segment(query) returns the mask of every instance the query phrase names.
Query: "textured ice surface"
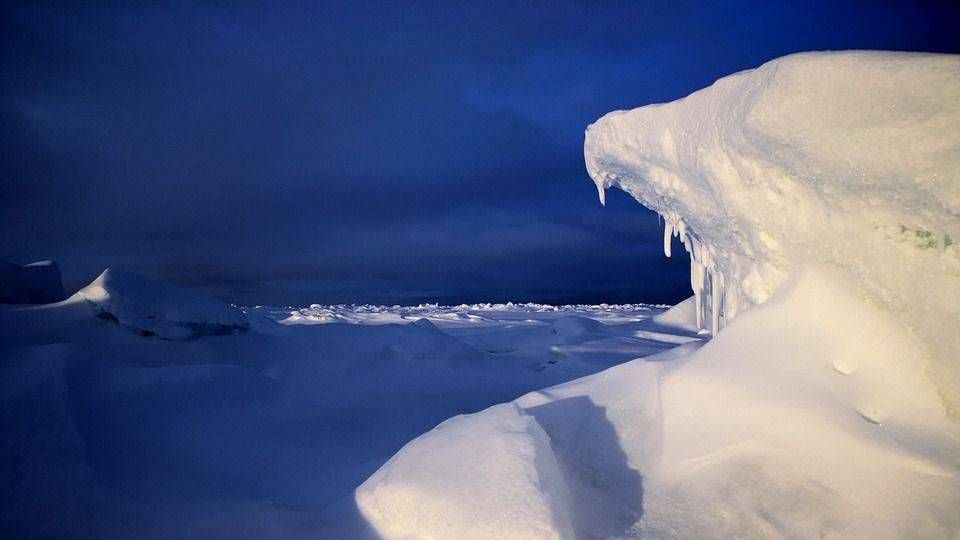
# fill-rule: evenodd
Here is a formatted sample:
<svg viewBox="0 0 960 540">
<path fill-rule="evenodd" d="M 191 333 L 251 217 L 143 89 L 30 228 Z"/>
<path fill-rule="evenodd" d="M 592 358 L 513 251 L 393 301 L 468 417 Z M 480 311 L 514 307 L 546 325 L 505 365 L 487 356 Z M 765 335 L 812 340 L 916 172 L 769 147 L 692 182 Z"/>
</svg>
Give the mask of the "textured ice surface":
<svg viewBox="0 0 960 540">
<path fill-rule="evenodd" d="M 477 326 L 485 324 L 499 325 L 503 320 L 514 318 L 521 322 L 532 316 L 537 319 L 558 316 L 582 316 L 610 323 L 635 321 L 639 312 L 658 310 L 669 306 L 645 304 L 552 305 L 537 303 L 517 303 L 509 302 L 450 305 L 424 304 L 413 306 L 390 306 L 365 304 L 313 305 L 303 308 L 254 308 L 262 311 L 267 310 L 271 318 L 279 319 L 285 324 L 318 324 L 340 322 L 367 324 L 397 323 L 424 318 L 446 326 Z"/>
<path fill-rule="evenodd" d="M 825 265 L 851 278 L 860 293 L 892 313 L 920 338 L 930 372 L 953 409 L 960 413 L 960 265 L 960 129 L 960 56 L 862 51 L 791 55 L 722 79 L 711 86 L 675 102 L 610 113 L 588 127 L 584 149 L 587 167 L 602 196 L 606 188 L 618 186 L 664 217 L 666 252 L 672 235 L 678 235 L 692 256 L 691 281 L 697 295 L 701 326 L 713 328 L 771 296 L 784 281 L 811 263 Z"/>
</svg>

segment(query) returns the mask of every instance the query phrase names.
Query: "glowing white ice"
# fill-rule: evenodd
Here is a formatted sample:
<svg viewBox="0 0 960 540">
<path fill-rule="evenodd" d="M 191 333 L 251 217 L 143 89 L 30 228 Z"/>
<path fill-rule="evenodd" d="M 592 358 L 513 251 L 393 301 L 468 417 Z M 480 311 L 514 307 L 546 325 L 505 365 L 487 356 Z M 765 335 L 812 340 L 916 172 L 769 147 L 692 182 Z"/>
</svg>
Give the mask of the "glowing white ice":
<svg viewBox="0 0 960 540">
<path fill-rule="evenodd" d="M 587 168 L 601 194 L 616 185 L 661 215 L 666 223 L 664 249 L 670 256 L 670 235 L 679 236 L 691 257 L 691 283 L 697 298 L 698 323 L 715 330 L 750 306 L 765 301 L 791 276 L 816 263 L 852 278 L 860 293 L 901 319 L 920 339 L 931 362 L 930 373 L 947 396 L 960 396 L 960 252 L 955 242 L 960 238 L 960 72 L 958 55 L 862 52 L 795 54 L 722 79 L 711 86 L 675 102 L 609 113 L 587 129 L 584 151 Z"/>
</svg>

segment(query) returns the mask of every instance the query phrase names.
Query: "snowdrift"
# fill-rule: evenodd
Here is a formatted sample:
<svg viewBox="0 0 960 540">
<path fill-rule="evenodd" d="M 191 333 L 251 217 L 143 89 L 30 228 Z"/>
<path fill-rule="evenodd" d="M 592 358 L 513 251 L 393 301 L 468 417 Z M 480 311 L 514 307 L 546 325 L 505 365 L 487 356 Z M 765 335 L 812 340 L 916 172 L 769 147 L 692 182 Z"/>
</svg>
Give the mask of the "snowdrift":
<svg viewBox="0 0 960 540">
<path fill-rule="evenodd" d="M 693 299 L 653 318 L 662 327 L 710 329 L 715 337 L 704 345 L 694 342 L 515 400 L 513 416 L 498 408 L 456 419 L 411 442 L 356 491 L 357 507 L 383 538 L 469 537 L 476 522 L 493 531 L 518 515 L 518 507 L 551 510 L 530 515 L 531 538 L 947 538 L 960 536 L 960 310 L 960 262 L 955 241 L 960 230 L 960 132 L 950 127 L 960 125 L 960 56 L 846 51 L 793 55 L 732 76 L 677 102 L 609 114 L 587 129 L 585 160 L 603 201 L 604 189 L 617 186 L 664 217 L 666 255 L 677 235 L 691 255 Z M 476 431 L 536 439 L 533 423 L 549 437 L 550 453 L 524 452 L 488 463 L 480 480 L 470 461 L 436 463 L 432 454 L 474 456 Z M 523 471 L 492 491 L 485 481 L 500 482 L 505 470 Z"/>
<path fill-rule="evenodd" d="M 411 532 L 406 526 L 415 522 L 415 533 L 424 538 L 524 540 L 534 538 L 552 539 L 571 538 L 572 530 L 566 514 L 569 503 L 566 487 L 547 435 L 536 421 L 513 404 L 502 404 L 489 408 L 480 417 L 462 416 L 448 420 L 396 456 L 367 481 L 357 495 L 359 504 L 374 516 L 375 522 L 384 526 L 380 532 L 390 537 L 403 537 Z M 453 438 L 458 444 L 447 444 Z"/>
<path fill-rule="evenodd" d="M 505 537 L 499 531 L 519 530 L 524 538 L 647 538 L 670 539 L 772 538 L 953 538 L 960 530 L 960 457 L 957 426 L 947 418 L 931 381 L 900 359 L 915 357 L 914 342 L 888 314 L 817 272 L 804 272 L 764 304 L 744 313 L 708 344 L 692 343 L 572 382 L 528 394 L 509 405 L 450 420 L 406 446 L 356 491 L 357 507 L 384 539 Z M 550 445 L 540 444 L 544 432 Z"/>
<path fill-rule="evenodd" d="M 85 300 L 94 306 L 99 317 L 113 320 L 146 336 L 157 336 L 164 339 L 181 340 L 204 335 L 220 335 L 246 330 L 249 325 L 243 312 L 237 308 L 214 299 L 169 284 L 153 281 L 133 273 L 108 268 L 89 285 L 76 293 L 76 298 Z"/>
<path fill-rule="evenodd" d="M 710 87 L 672 103 L 609 113 L 588 128 L 584 148 L 586 166 L 603 200 L 604 190 L 616 185 L 665 219 L 665 251 L 669 256 L 671 236 L 679 236 L 692 257 L 691 276 L 701 325 L 716 329 L 748 307 L 765 301 L 789 278 L 814 260 L 851 279 L 862 296 L 891 312 L 920 338 L 930 372 L 955 415 L 960 415 L 960 261 L 960 129 L 960 56 L 862 51 L 792 55 L 722 79 Z"/>
<path fill-rule="evenodd" d="M 698 297 L 694 296 L 681 302 L 664 312 L 653 317 L 652 320 L 658 324 L 668 328 L 693 332 L 698 330 L 697 322 L 696 305 L 698 301 Z"/>
</svg>

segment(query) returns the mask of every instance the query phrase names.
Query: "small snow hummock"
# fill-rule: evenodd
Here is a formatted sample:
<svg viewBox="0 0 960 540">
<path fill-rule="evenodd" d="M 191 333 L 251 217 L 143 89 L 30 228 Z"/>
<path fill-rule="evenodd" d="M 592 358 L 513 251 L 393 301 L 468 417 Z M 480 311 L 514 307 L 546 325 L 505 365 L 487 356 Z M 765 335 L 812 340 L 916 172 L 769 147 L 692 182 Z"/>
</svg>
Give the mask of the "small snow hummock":
<svg viewBox="0 0 960 540">
<path fill-rule="evenodd" d="M 560 539 L 573 537 L 568 511 L 570 495 L 550 446 L 550 439 L 537 422 L 514 404 L 502 404 L 490 408 L 478 414 L 459 416 L 446 421 L 427 434 L 410 443 L 356 490 L 356 499 L 361 512 L 381 534 L 388 538 L 454 538 L 462 540 Z"/>
<path fill-rule="evenodd" d="M 123 326 L 130 328 L 145 336 L 157 336 L 164 339 L 182 340 L 200 336 L 228 334 L 248 329 L 247 319 L 240 309 L 212 298 L 201 295 L 179 287 L 151 280 L 135 273 L 107 268 L 94 282 L 76 293 L 75 297 L 85 300 L 95 306 L 98 317 L 119 322 Z"/>
<path fill-rule="evenodd" d="M 0 303 L 15 304 L 47 304 L 61 301 L 66 298 L 63 287 L 60 270 L 54 261 L 41 261 L 25 265 L 19 265 L 6 261 L 0 260 Z"/>
<path fill-rule="evenodd" d="M 699 300 L 694 296 L 685 300 L 670 308 L 664 312 L 652 317 L 653 322 L 668 328 L 693 332 L 697 331 L 696 305 Z"/>
</svg>

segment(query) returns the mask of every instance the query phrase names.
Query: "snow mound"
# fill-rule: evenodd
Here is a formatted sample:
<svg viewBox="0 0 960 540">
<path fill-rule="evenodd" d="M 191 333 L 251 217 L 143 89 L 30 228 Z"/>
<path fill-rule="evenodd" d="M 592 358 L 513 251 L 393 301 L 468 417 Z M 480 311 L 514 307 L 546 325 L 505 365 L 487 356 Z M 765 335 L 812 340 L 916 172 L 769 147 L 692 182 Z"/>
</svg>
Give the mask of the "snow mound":
<svg viewBox="0 0 960 540">
<path fill-rule="evenodd" d="M 550 447 L 550 440 L 534 419 L 521 411 L 513 404 L 496 405 L 479 414 L 454 417 L 407 445 L 385 465 L 356 490 L 356 501 L 362 514 L 385 538 L 455 538 L 464 540 L 509 539 L 561 539 L 574 538 L 566 511 L 569 495 Z M 449 440 L 455 440 L 460 444 L 450 445 Z"/>
<path fill-rule="evenodd" d="M 410 324 L 416 327 L 433 332 L 440 332 L 436 325 L 426 318 L 420 318 Z"/>
<path fill-rule="evenodd" d="M 585 317 L 575 316 L 565 316 L 552 321 L 552 332 L 562 338 L 576 337 L 581 335 L 602 332 L 603 324 L 597 321 Z"/>
<path fill-rule="evenodd" d="M 60 270 L 54 261 L 41 261 L 22 266 L 6 261 L 0 260 L 0 303 L 17 304 L 44 304 L 62 301 L 66 298 L 63 287 Z"/>
<path fill-rule="evenodd" d="M 119 270 L 107 269 L 89 285 L 77 292 L 75 296 L 94 305 L 100 318 L 113 320 L 146 336 L 157 336 L 164 339 L 181 340 L 202 336 L 227 334 L 248 329 L 246 317 L 240 309 L 212 298 L 203 296 L 175 286 L 151 280 L 136 274 Z"/>
<path fill-rule="evenodd" d="M 855 51 L 794 54 L 730 76 L 677 102 L 609 113 L 587 129 L 584 150 L 587 168 L 604 200 L 604 189 L 616 185 L 665 218 L 664 249 L 669 256 L 673 236 L 679 236 L 691 256 L 691 280 L 696 296 L 697 325 L 717 330 L 743 310 L 766 300 L 785 282 L 813 261 L 831 267 L 850 279 L 861 295 L 892 313 L 921 338 L 930 376 L 955 414 L 960 414 L 960 250 L 960 129 L 960 55 Z"/>
<path fill-rule="evenodd" d="M 772 299 L 737 318 L 721 334 L 675 368 L 664 366 L 658 375 L 659 429 L 658 453 L 640 467 L 647 478 L 642 531 L 651 537 L 725 538 L 950 538 L 960 532 L 960 518 L 948 509 L 960 506 L 958 427 L 947 416 L 934 384 L 924 375 L 916 339 L 885 311 L 860 299 L 851 284 L 809 269 L 783 286 Z"/>
<path fill-rule="evenodd" d="M 697 297 L 693 296 L 672 307 L 666 311 L 652 317 L 653 322 L 666 327 L 695 332 L 698 330 L 697 325 L 696 305 L 697 301 Z"/>
<path fill-rule="evenodd" d="M 572 382 L 525 395 L 511 404 L 451 420 L 407 445 L 356 492 L 360 510 L 383 539 L 489 537 L 558 538 L 804 538 L 953 538 L 960 530 L 960 483 L 960 429 L 946 417 L 935 390 L 918 365 L 915 340 L 885 311 L 864 302 L 847 287 L 816 271 L 808 271 L 784 285 L 771 300 L 740 316 L 710 342 L 686 344 L 653 357 L 636 360 Z"/>
</svg>

